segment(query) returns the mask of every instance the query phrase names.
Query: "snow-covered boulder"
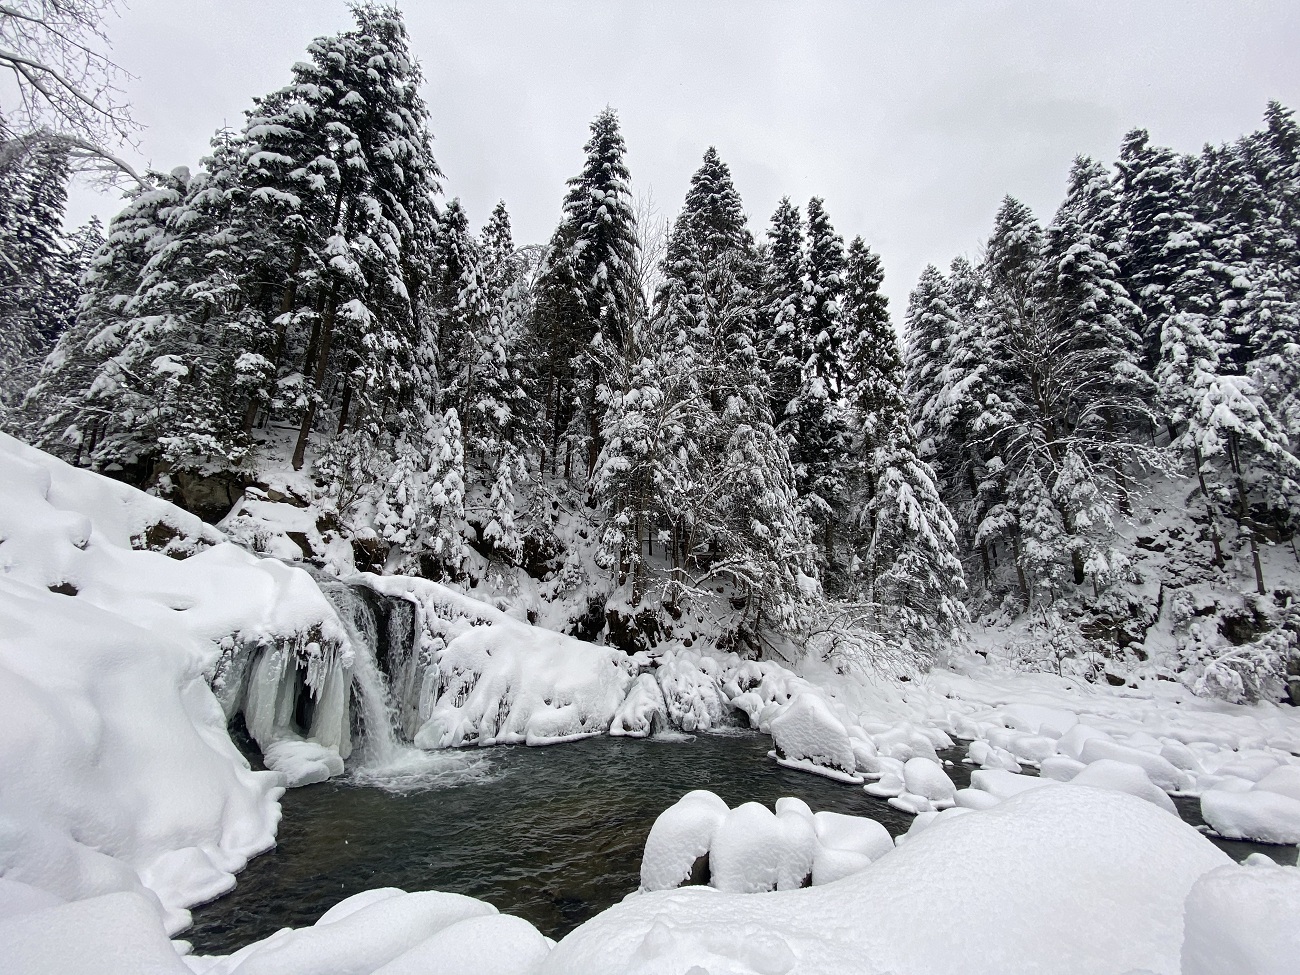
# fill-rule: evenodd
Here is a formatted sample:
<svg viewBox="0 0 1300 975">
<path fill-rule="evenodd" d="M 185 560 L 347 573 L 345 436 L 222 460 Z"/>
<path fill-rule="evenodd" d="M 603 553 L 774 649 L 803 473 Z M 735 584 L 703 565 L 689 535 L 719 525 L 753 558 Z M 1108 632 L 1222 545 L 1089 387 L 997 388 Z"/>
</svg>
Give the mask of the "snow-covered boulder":
<svg viewBox="0 0 1300 975">
<path fill-rule="evenodd" d="M 822 698 L 814 693 L 804 693 L 794 698 L 787 709 L 771 723 L 771 734 L 780 757 L 797 762 L 801 761 L 850 776 L 856 772 L 857 760 L 845 727 Z"/>
<path fill-rule="evenodd" d="M 689 792 L 657 817 L 646 840 L 641 867 L 641 888 L 651 891 L 674 888 L 688 882 L 706 883 L 708 879 L 707 868 L 711 845 L 716 832 L 730 811 L 726 803 L 714 793 L 704 790 Z"/>
<path fill-rule="evenodd" d="M 993 745 L 983 740 L 975 740 L 970 743 L 965 761 L 971 764 L 977 765 L 984 769 L 998 769 L 1013 772 L 1021 772 L 1021 766 L 1014 755 L 1007 750 Z"/>
<path fill-rule="evenodd" d="M 1128 763 L 1102 759 L 1087 765 L 1070 780 L 1071 785 L 1092 787 L 1124 792 L 1147 801 L 1177 816 L 1177 810 L 1171 798 L 1162 790 L 1153 784 L 1142 768 Z"/>
<path fill-rule="evenodd" d="M 1300 844 L 1300 800 L 1270 791 L 1255 789 L 1243 793 L 1215 789 L 1204 793 L 1201 798 L 1201 814 L 1206 823 L 1220 835 L 1226 838 L 1278 844 Z"/>
<path fill-rule="evenodd" d="M 971 788 L 985 792 L 999 799 L 1006 799 L 1024 792 L 1058 784 L 1054 780 L 997 769 L 980 769 L 971 774 Z"/>
<path fill-rule="evenodd" d="M 747 802 L 729 811 L 714 835 L 709 854 L 710 884 L 719 890 L 741 893 L 751 893 L 800 887 L 813 866 L 812 832 L 800 815 L 779 817 L 760 803 Z M 806 872 L 796 877 L 791 867 L 797 864 L 806 865 Z"/>
<path fill-rule="evenodd" d="M 1064 782 L 1070 781 L 1087 766 L 1083 763 L 1067 756 L 1058 754 L 1044 760 L 1040 767 L 1040 776 Z"/>
<path fill-rule="evenodd" d="M 458 921 L 438 931 L 430 937 L 374 971 L 375 975 L 531 975 L 550 953 L 550 943 L 527 921 L 510 915 L 488 914 Z"/>
<path fill-rule="evenodd" d="M 410 893 L 387 890 L 388 896 L 376 899 L 361 893 L 362 905 L 354 910 L 346 899 L 310 927 L 281 930 L 270 937 L 246 947 L 206 970 L 206 975 L 316 975 L 338 972 L 371 973 L 459 922 L 498 915 L 492 905 L 462 895 L 430 891 Z"/>
<path fill-rule="evenodd" d="M 1181 975 L 1293 975 L 1300 963 L 1300 870 L 1292 867 L 1227 865 L 1207 873 L 1198 880 L 1187 897 L 1184 924 L 1184 940 L 1181 953 Z"/>
<path fill-rule="evenodd" d="M 1127 763 L 1141 768 L 1155 785 L 1167 792 L 1173 792 L 1190 788 L 1194 783 L 1193 777 L 1186 771 L 1179 769 L 1159 754 L 1145 751 L 1095 736 L 1084 742 L 1078 758 L 1086 764 L 1102 760 L 1112 760 Z"/>
<path fill-rule="evenodd" d="M 1267 774 L 1256 783 L 1255 788 L 1259 790 L 1276 793 L 1300 801 L 1300 765 L 1293 765 L 1289 764 L 1279 766 Z"/>
<path fill-rule="evenodd" d="M 827 849 L 856 853 L 873 861 L 892 851 L 894 841 L 883 824 L 871 818 L 845 815 L 829 811 L 820 811 L 813 816 L 817 838 L 820 844 Z"/>
<path fill-rule="evenodd" d="M 641 674 L 636 679 L 623 702 L 618 706 L 609 730 L 612 736 L 646 737 L 654 733 L 657 728 L 666 728 L 668 724 L 666 703 L 658 682 L 652 674 Z"/>
<path fill-rule="evenodd" d="M 938 804 L 952 804 L 955 797 L 956 787 L 941 765 L 929 759 L 917 757 L 910 759 L 904 764 L 903 773 L 906 792 L 920 796 Z"/>
</svg>

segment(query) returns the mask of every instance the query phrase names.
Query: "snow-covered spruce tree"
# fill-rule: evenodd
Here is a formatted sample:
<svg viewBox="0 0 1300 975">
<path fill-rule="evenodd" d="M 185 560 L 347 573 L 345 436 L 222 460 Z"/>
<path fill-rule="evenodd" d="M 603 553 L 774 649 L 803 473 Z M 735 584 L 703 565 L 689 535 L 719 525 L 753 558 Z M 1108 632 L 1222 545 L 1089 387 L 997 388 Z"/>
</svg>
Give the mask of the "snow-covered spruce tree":
<svg viewBox="0 0 1300 975">
<path fill-rule="evenodd" d="M 842 518 L 847 487 L 839 459 L 846 452 L 848 439 L 842 407 L 843 388 L 848 374 L 839 319 L 845 257 L 842 238 L 834 231 L 820 198 L 813 198 L 808 205 L 807 245 L 805 249 L 803 281 L 805 290 L 802 317 L 804 355 L 798 389 L 777 429 L 786 437 L 795 465 L 797 491 L 821 537 L 825 574 L 835 573 L 835 524 Z"/>
<path fill-rule="evenodd" d="M 433 316 L 438 343 L 443 402 L 456 410 L 461 421 L 467 463 L 473 474 L 472 481 L 487 487 L 482 497 L 475 494 L 470 501 L 471 518 L 481 525 L 482 537 L 507 559 L 517 559 L 523 540 L 513 520 L 518 497 L 515 485 L 526 476 L 525 455 L 533 439 L 534 427 L 527 410 L 532 386 L 521 360 L 527 347 L 528 294 L 510 242 L 508 216 L 500 205 L 481 237 L 487 247 L 471 236 L 459 200 L 450 201 L 440 220 Z"/>
<path fill-rule="evenodd" d="M 910 294 L 904 329 L 905 341 L 904 384 L 911 422 L 924 456 L 935 457 L 944 444 L 943 429 L 941 424 L 943 380 L 944 371 L 953 352 L 952 346 L 959 324 L 949 302 L 949 288 L 941 271 L 929 264 L 922 272 L 917 284 Z"/>
<path fill-rule="evenodd" d="M 1025 207 L 1009 198 L 1001 209 L 981 268 L 987 292 L 980 319 L 990 381 L 982 412 L 972 424 L 972 432 L 984 441 L 988 474 L 980 488 L 988 506 L 976 540 L 1010 547 L 1028 597 L 1052 600 L 1065 593 L 1063 578 L 1077 587 L 1090 578 L 1095 592 L 1105 588 L 1125 572 L 1124 544 L 1113 528 L 1111 511 L 1126 480 L 1125 465 L 1142 458 L 1140 449 L 1122 433 L 1147 414 L 1142 394 L 1145 387 L 1121 318 L 1131 308 L 1095 229 L 1099 180 L 1095 168 L 1082 161 L 1074 170 L 1070 194 L 1046 236 Z"/>
<path fill-rule="evenodd" d="M 1254 506 L 1258 500 L 1267 509 L 1295 511 L 1300 504 L 1300 460 L 1291 451 L 1286 433 L 1247 375 L 1230 375 L 1221 370 L 1221 355 L 1207 332 L 1207 317 L 1185 310 L 1168 315 L 1163 322 L 1163 343 L 1158 378 L 1163 404 L 1179 435 L 1172 446 L 1189 454 L 1202 493 L 1214 523 L 1226 516 L 1234 520 L 1248 539 L 1257 590 L 1262 595 L 1267 593 L 1259 550 L 1263 530 Z M 1221 566 L 1224 560 L 1217 526 L 1212 524 L 1216 560 Z"/>
<path fill-rule="evenodd" d="M 563 453 L 563 472 L 569 476 L 575 450 L 584 454 L 588 479 L 594 475 L 600 448 L 600 412 L 596 395 L 606 354 L 621 347 L 639 298 L 635 284 L 637 248 L 636 220 L 625 157 L 626 149 L 614 110 L 606 108 L 591 124 L 591 135 L 584 147 L 587 157 L 581 173 L 569 180 L 562 219 L 547 248 L 536 287 L 534 331 L 543 350 L 542 396 L 545 407 L 546 449 L 554 473 Z"/>
<path fill-rule="evenodd" d="M 189 180 L 189 171 L 178 169 L 168 174 L 150 173 L 147 184 L 132 192 L 125 209 L 111 220 L 105 245 L 98 251 L 82 280 L 83 294 L 75 321 L 61 337 L 43 364 L 37 381 L 28 395 L 26 408 L 31 414 L 31 435 L 36 445 L 73 462 L 143 480 L 151 475 L 153 443 L 138 436 L 136 431 L 150 432 L 154 407 L 151 389 L 156 378 L 151 365 L 143 376 L 128 370 L 120 358 L 131 338 L 132 304 L 141 285 L 144 267 L 168 240 L 166 228 L 171 213 L 183 200 Z"/>
<path fill-rule="evenodd" d="M 941 498 L 937 477 L 921 455 L 908 417 L 902 358 L 880 287 L 883 279 L 878 258 L 856 237 L 848 249 L 839 322 L 851 350 L 846 404 L 853 456 L 849 518 L 854 565 L 846 596 L 864 610 L 864 621 L 877 638 L 894 644 L 909 662 L 929 660 L 944 641 L 954 638 L 967 616 L 962 599 L 966 587 L 957 547 L 956 524 Z"/>
<path fill-rule="evenodd" d="M 78 296 L 79 255 L 62 227 L 68 175 L 67 150 L 56 142 L 40 142 L 22 154 L 11 166 L 0 168 L 0 422 L 19 401 L 35 375 L 36 365 L 71 321 Z"/>
<path fill-rule="evenodd" d="M 799 210 L 787 197 L 781 200 L 769 224 L 760 298 L 762 306 L 759 322 L 759 352 L 768 377 L 770 401 L 774 418 L 779 424 L 786 415 L 787 408 L 799 391 L 805 354 L 803 255 L 804 242 L 803 223 Z"/>
<path fill-rule="evenodd" d="M 1124 137 L 1116 167 L 1116 181 L 1125 233 L 1120 269 L 1120 282 L 1142 313 L 1141 335 L 1143 347 L 1142 367 L 1150 374 L 1154 374 L 1161 346 L 1160 325 L 1167 310 L 1167 290 L 1178 275 L 1178 266 L 1171 264 L 1167 246 L 1175 230 L 1175 221 L 1187 208 L 1185 174 L 1178 156 L 1171 149 L 1152 145 L 1147 130 L 1134 129 Z"/>
<path fill-rule="evenodd" d="M 333 200 L 318 259 L 322 269 L 317 298 L 323 295 L 319 317 L 314 320 L 303 371 L 310 378 L 292 462 L 300 468 L 319 406 L 337 403 L 337 429 L 379 430 L 385 422 L 399 429 L 414 389 L 414 345 L 416 334 L 413 300 L 425 256 L 417 250 L 423 228 L 434 219 L 433 203 L 439 171 L 431 156 L 427 108 L 419 94 L 421 77 L 398 10 L 367 4 L 353 8 L 357 29 L 313 43 L 311 66 L 298 65 L 300 91 L 324 140 L 324 153 L 308 163 L 319 165 L 324 198 Z"/>
<path fill-rule="evenodd" d="M 64 400 L 45 427 L 58 435 L 91 427 L 96 467 L 136 465 L 141 481 L 181 465 L 235 465 L 255 425 L 293 422 L 299 429 L 292 460 L 301 467 L 316 419 L 328 410 L 330 437 L 350 428 L 389 443 L 409 420 L 414 396 L 416 331 L 412 307 L 426 262 L 417 245 L 433 236 L 420 229 L 431 222 L 438 172 L 429 154 L 427 112 L 418 94 L 419 75 L 398 12 L 369 4 L 355 6 L 356 29 L 315 41 L 289 86 L 258 101 L 239 136 L 220 135 L 200 175 L 159 177 L 112 227 L 103 266 L 90 275 L 81 348 L 57 358 L 65 364 L 99 357 L 74 403 L 56 375 L 41 384 Z"/>
<path fill-rule="evenodd" d="M 790 461 L 772 425 L 755 341 L 755 294 L 760 279 L 757 256 L 729 170 L 711 147 L 693 178 L 684 205 L 671 231 L 653 317 L 637 321 L 615 380 L 603 387 L 606 443 L 597 477 L 597 495 L 610 518 L 605 535 L 607 558 L 618 566 L 619 582 L 629 587 L 628 608 L 635 611 L 653 585 L 656 565 L 669 571 L 656 594 L 661 606 L 675 607 L 683 599 L 705 598 L 712 583 L 727 582 L 732 610 L 723 640 L 753 653 L 774 629 L 790 627 L 803 616 L 815 585 L 808 576 L 806 523 L 795 508 Z"/>
</svg>

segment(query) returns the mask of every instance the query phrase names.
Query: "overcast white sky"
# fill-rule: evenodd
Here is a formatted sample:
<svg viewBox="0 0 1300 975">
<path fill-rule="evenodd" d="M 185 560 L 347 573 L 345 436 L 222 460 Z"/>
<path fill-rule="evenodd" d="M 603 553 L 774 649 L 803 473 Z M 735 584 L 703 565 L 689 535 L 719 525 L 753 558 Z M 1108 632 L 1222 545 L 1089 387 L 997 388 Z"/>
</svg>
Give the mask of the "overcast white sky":
<svg viewBox="0 0 1300 975">
<path fill-rule="evenodd" d="M 710 143 L 730 165 L 756 234 L 761 234 L 780 197 L 823 196 L 836 227 L 847 239 L 858 233 L 882 256 L 895 321 L 922 267 L 978 251 L 1002 196 L 1014 193 L 1047 221 L 1062 194 L 1070 161 L 1080 152 L 1112 162 L 1123 132 L 1142 124 L 1160 142 L 1188 152 L 1256 129 L 1269 97 L 1300 109 L 1300 1 L 1281 0 L 1073 0 L 928 2 L 707 2 L 404 0 L 408 29 L 423 66 L 446 191 L 463 199 L 473 222 L 481 224 L 498 198 L 506 199 L 520 243 L 546 240 L 558 218 L 564 180 L 580 169 L 588 122 L 608 103 L 620 114 L 635 188 L 671 215 L 679 207 L 691 175 Z M 117 61 L 135 76 L 127 91 L 144 130 L 138 160 L 162 170 L 196 163 L 217 126 L 239 126 L 252 96 L 281 87 L 312 37 L 346 28 L 352 21 L 342 0 L 133 0 L 109 28 Z M 70 218 L 116 212 L 115 201 L 74 190 Z"/>
</svg>

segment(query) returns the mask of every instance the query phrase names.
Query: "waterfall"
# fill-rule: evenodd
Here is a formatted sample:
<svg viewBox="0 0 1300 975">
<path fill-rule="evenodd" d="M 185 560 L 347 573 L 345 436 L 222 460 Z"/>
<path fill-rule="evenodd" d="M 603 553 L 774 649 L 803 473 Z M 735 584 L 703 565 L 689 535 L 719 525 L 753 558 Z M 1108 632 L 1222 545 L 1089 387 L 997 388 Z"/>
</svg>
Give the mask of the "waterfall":
<svg viewBox="0 0 1300 975">
<path fill-rule="evenodd" d="M 389 766 L 406 750 L 399 738 L 396 712 L 388 682 L 379 660 L 381 649 L 386 648 L 387 641 L 382 642 L 375 608 L 361 589 L 335 580 L 319 579 L 318 584 L 322 592 L 335 608 L 346 630 L 353 649 L 352 688 L 359 711 L 361 727 L 361 758 L 366 765 Z"/>
</svg>

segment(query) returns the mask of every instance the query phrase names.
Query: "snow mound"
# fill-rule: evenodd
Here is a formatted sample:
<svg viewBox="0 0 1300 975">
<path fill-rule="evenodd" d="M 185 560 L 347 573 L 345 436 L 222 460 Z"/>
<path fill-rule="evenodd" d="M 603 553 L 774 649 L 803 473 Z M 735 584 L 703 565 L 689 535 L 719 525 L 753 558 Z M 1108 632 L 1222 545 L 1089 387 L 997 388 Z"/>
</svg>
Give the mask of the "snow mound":
<svg viewBox="0 0 1300 975">
<path fill-rule="evenodd" d="M 1263 843 L 1286 844 L 1300 844 L 1300 800 L 1273 792 L 1258 789 L 1242 792 L 1236 792 L 1216 789 L 1204 793 L 1201 798 L 1201 814 L 1206 823 L 1217 833 L 1225 838 L 1251 840 Z"/>
<path fill-rule="evenodd" d="M 813 884 L 828 883 L 863 869 L 867 864 L 893 849 L 893 842 L 884 826 L 873 820 L 827 812 L 814 813 L 801 799 L 786 797 L 777 800 L 775 813 L 753 801 L 729 810 L 722 798 L 706 791 L 691 792 L 659 815 L 647 839 L 641 867 L 641 891 L 673 890 L 685 883 L 708 884 L 718 890 L 746 893 L 793 889 Z"/>
<path fill-rule="evenodd" d="M 15 975 L 152 975 L 191 975 L 189 970 L 157 923 L 154 903 L 139 894 L 122 892 L 94 897 L 0 919 L 0 937 L 4 970 Z"/>
<path fill-rule="evenodd" d="M 820 696 L 805 692 L 795 697 L 786 710 L 771 722 L 771 734 L 781 757 L 794 761 L 804 761 L 850 776 L 855 773 L 857 762 L 852 745 L 844 725 Z"/>
<path fill-rule="evenodd" d="M 226 733 L 227 718 L 244 709 L 254 735 L 268 750 L 280 740 L 298 740 L 279 688 L 287 682 L 323 691 L 333 674 L 338 687 L 351 657 L 345 630 L 309 574 L 238 550 L 192 515 L 113 480 L 69 466 L 0 434 L 0 734 L 0 873 L 73 900 L 124 890 L 151 900 L 170 932 L 188 924 L 185 908 L 227 891 L 248 858 L 273 846 L 284 779 L 275 773 L 253 773 Z M 340 706 L 314 751 L 325 773 L 339 770 L 346 741 L 346 709 Z M 318 726 L 330 723 L 317 700 Z"/>
<path fill-rule="evenodd" d="M 1164 791 L 1155 786 L 1142 768 L 1125 762 L 1103 759 L 1089 764 L 1070 779 L 1071 784 L 1124 792 L 1147 801 L 1177 816 L 1175 804 Z"/>
<path fill-rule="evenodd" d="M 326 975 L 330 973 L 367 975 L 391 963 L 396 963 L 435 936 L 470 920 L 500 917 L 491 905 L 462 895 L 430 891 L 411 893 L 385 891 L 386 896 L 376 899 L 360 894 L 365 900 L 360 908 L 352 909 L 347 898 L 309 928 L 284 929 L 225 958 L 197 959 L 199 970 L 208 975 Z M 392 971 L 411 971 L 412 965 L 427 960 L 417 956 L 395 967 Z M 476 940 L 480 940 L 484 929 L 478 928 Z"/>
<path fill-rule="evenodd" d="M 714 835 L 730 810 L 725 802 L 713 792 L 698 790 L 687 794 L 657 817 L 646 840 L 641 867 L 641 887 L 646 890 L 658 890 L 675 888 L 692 879 L 702 884 L 709 878 L 702 870 L 696 870 L 697 861 L 708 856 Z"/>
<path fill-rule="evenodd" d="M 1293 867 L 1253 866 L 1224 866 L 1203 875 L 1193 887 L 1186 901 L 1181 975 L 1292 975 L 1300 958 L 1300 870 Z"/>
<path fill-rule="evenodd" d="M 624 971 L 687 972 L 693 964 L 715 972 L 861 973 L 936 972 L 1000 975 L 1010 971 L 1042 971 L 1062 975 L 1118 975 L 1136 970 L 1176 975 L 1183 941 L 1183 903 L 1197 880 L 1229 859 L 1190 826 L 1131 796 L 1102 790 L 1062 787 L 1032 790 L 985 812 L 943 813 L 939 821 L 866 869 L 828 885 L 751 897 L 695 887 L 634 895 L 583 925 L 554 948 L 539 972 L 578 975 Z M 978 951 L 972 948 L 970 919 L 979 918 Z"/>
</svg>

